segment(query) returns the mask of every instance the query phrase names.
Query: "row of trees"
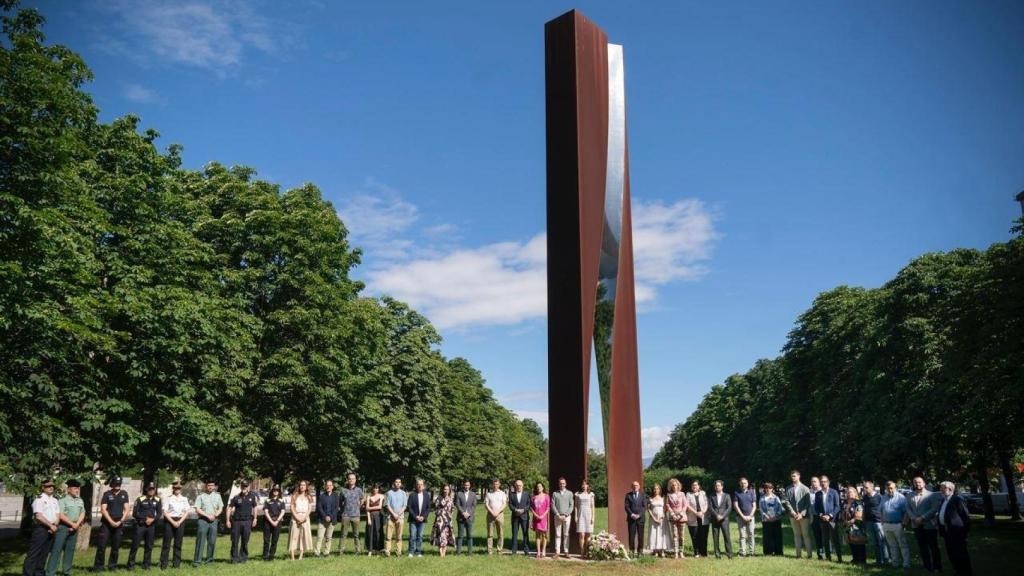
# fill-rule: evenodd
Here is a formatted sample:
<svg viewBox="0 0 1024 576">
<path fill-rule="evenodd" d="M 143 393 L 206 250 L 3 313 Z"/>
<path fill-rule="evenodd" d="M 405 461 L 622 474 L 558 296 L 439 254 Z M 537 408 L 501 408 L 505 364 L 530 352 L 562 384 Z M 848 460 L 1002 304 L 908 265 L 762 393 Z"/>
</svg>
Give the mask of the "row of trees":
<svg viewBox="0 0 1024 576">
<path fill-rule="evenodd" d="M 869 478 L 906 480 L 918 472 L 933 480 L 949 478 L 977 483 L 986 495 L 994 469 L 1013 486 L 1013 462 L 1024 441 L 1024 240 L 1019 224 L 1011 241 L 994 244 L 985 251 L 963 249 L 927 254 L 913 261 L 877 290 L 842 286 L 821 294 L 798 320 L 779 358 L 758 361 L 748 372 L 728 377 L 723 384 L 714 386 L 687 420 L 677 426 L 654 460 L 654 466 L 698 465 L 730 478 L 785 479 L 790 468 L 826 472 L 839 481 L 854 482 Z"/>
<path fill-rule="evenodd" d="M 360 258 L 334 208 L 311 183 L 288 191 L 256 178 L 254 169 L 210 164 L 198 171 L 183 169 L 178 145 L 159 152 L 154 130 L 139 131 L 138 118 L 129 116 L 105 125 L 83 86 L 92 76 L 85 63 L 68 48 L 44 44 L 41 16 L 34 10 L 16 11 L 6 1 L 0 68 L 0 469 L 9 488 L 26 488 L 45 476 L 90 478 L 97 466 L 108 473 L 142 470 L 146 480 L 167 469 L 188 478 L 213 477 L 226 489 L 239 476 L 322 479 L 357 469 L 366 480 L 379 481 L 416 474 L 432 482 L 516 477 L 539 478 L 543 473 L 545 443 L 540 427 L 498 405 L 479 372 L 463 359 L 446 359 L 439 350 L 440 337 L 427 319 L 396 299 L 361 297 L 362 284 L 349 277 Z"/>
</svg>

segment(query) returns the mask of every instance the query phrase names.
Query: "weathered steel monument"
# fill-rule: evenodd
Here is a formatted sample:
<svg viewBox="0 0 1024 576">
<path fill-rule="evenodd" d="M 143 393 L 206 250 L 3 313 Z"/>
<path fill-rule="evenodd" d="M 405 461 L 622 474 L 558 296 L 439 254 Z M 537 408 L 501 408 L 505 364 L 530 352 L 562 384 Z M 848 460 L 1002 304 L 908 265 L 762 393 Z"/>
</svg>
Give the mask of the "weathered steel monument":
<svg viewBox="0 0 1024 576">
<path fill-rule="evenodd" d="M 609 530 L 625 542 L 628 529 L 622 499 L 634 480 L 643 482 L 631 217 L 622 46 L 607 43 L 606 33 L 575 9 L 545 24 L 547 196 L 549 474 L 552 483 L 564 476 L 575 491 L 587 472 L 587 438 L 592 349 L 596 360 L 607 466 Z"/>
</svg>

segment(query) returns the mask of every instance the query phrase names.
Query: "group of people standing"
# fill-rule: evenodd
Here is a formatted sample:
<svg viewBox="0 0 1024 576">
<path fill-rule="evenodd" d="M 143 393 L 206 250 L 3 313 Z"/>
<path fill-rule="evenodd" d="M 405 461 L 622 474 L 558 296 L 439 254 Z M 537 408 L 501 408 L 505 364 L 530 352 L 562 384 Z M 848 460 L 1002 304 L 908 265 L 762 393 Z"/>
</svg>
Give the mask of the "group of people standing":
<svg viewBox="0 0 1024 576">
<path fill-rule="evenodd" d="M 707 557 L 710 530 L 716 558 L 733 556 L 730 523 L 734 513 L 740 534 L 740 556 L 755 555 L 755 518 L 761 517 L 763 555 L 782 555 L 782 520 L 788 516 L 797 555 L 842 562 L 843 545 L 848 546 L 853 563 L 867 563 L 867 547 L 872 546 L 877 564 L 910 565 L 906 530 L 913 530 L 926 571 L 942 571 L 937 537 L 944 537 L 948 556 L 957 575 L 972 574 L 966 542 L 970 521 L 965 502 L 951 482 L 940 483 L 940 493 L 929 492 L 922 477 L 913 478 L 913 492 L 906 497 L 889 481 L 883 494 L 868 480 L 862 490 L 850 485 L 841 495 L 824 475 L 812 478 L 809 486 L 802 484 L 798 470 L 791 473 L 791 484 L 780 497 L 771 483 L 763 483 L 760 497 L 745 478 L 739 479 L 739 490 L 726 494 L 722 480 L 715 481 L 712 494 L 706 494 L 696 479 L 685 493 L 678 478 L 667 481 L 667 494 L 656 484 L 649 496 L 636 481 L 624 499 L 630 554 L 684 557 L 684 534 L 688 534 L 695 557 Z M 131 503 L 119 477 L 113 477 L 100 500 L 100 523 L 93 571 L 117 568 L 125 523 L 130 517 L 134 524 L 127 568 L 135 568 L 139 548 L 143 548 L 142 568 L 150 569 L 158 526 L 162 523 L 163 540 L 159 558 L 159 568 L 180 567 L 185 523 L 193 509 L 197 519 L 193 567 L 213 562 L 221 515 L 231 535 L 231 563 L 247 562 L 250 533 L 262 519 L 264 561 L 274 559 L 285 517 L 289 513 L 288 551 L 291 558 L 331 555 L 335 528 L 341 526 L 339 554 L 344 554 L 346 539 L 351 536 L 355 554 L 366 554 L 402 555 L 404 525 L 409 524 L 408 556 L 422 557 L 424 534 L 430 514 L 434 516 L 428 539 L 443 558 L 453 545 L 456 553 L 472 553 L 478 493 L 468 480 L 455 492 L 446 484 L 435 498 L 419 478 L 412 492 L 403 491 L 401 479 L 395 479 L 386 494 L 375 484 L 366 495 L 352 473 L 339 491 L 329 479 L 315 499 L 308 482 L 300 480 L 286 500 L 277 484 L 261 503 L 243 479 L 239 492 L 225 503 L 213 481 L 190 504 L 177 481 L 172 486 L 172 496 L 160 498 L 153 483 L 145 484 L 143 494 Z M 554 556 L 568 555 L 573 525 L 585 556 L 594 526 L 596 502 L 586 479 L 578 492 L 569 491 L 565 478 L 558 478 L 558 488 L 549 494 L 541 482 L 528 494 L 521 479 L 506 492 L 497 479 L 485 493 L 487 554 L 504 552 L 504 516 L 509 513 L 512 533 L 510 551 L 530 554 L 529 531 L 534 532 L 537 558 L 546 557 L 553 522 Z M 34 526 L 22 576 L 70 575 L 78 532 L 86 517 L 78 481 L 69 480 L 64 498 L 54 499 L 54 482 L 47 481 L 32 506 Z M 317 526 L 317 540 L 311 535 L 314 512 Z"/>
<path fill-rule="evenodd" d="M 646 550 L 661 557 L 668 553 L 684 557 L 684 526 L 689 536 L 695 557 L 708 557 L 708 532 L 713 535 L 715 558 L 733 557 L 729 519 L 735 514 L 740 534 L 740 556 L 753 555 L 755 544 L 755 517 L 761 516 L 763 555 L 783 555 L 782 520 L 788 516 L 798 559 L 805 553 L 807 558 L 842 561 L 844 545 L 848 547 L 853 563 L 867 564 L 867 546 L 872 547 L 877 565 L 911 567 L 907 532 L 913 529 L 924 567 L 928 572 L 941 572 L 942 566 L 938 543 L 939 535 L 945 540 L 947 555 L 957 575 L 970 575 L 972 571 L 966 542 L 971 520 L 965 502 L 951 482 L 942 482 L 937 493 L 928 490 L 922 476 L 913 478 L 913 490 L 908 496 L 901 493 L 893 481 L 886 482 L 885 492 L 878 491 L 872 481 L 864 481 L 863 490 L 849 485 L 842 493 L 831 487 L 829 478 L 824 475 L 812 478 L 809 486 L 802 484 L 799 470 L 791 473 L 791 483 L 780 497 L 771 483 L 764 483 L 759 497 L 744 477 L 739 480 L 739 490 L 731 494 L 724 493 L 722 480 L 715 481 L 713 494 L 705 494 L 697 480 L 692 482 L 690 492 L 684 493 L 678 479 L 669 479 L 667 496 L 655 485 L 649 497 L 636 481 L 625 499 L 630 553 L 638 556 Z M 645 525 L 649 521 L 648 544 L 644 545 Z"/>
</svg>

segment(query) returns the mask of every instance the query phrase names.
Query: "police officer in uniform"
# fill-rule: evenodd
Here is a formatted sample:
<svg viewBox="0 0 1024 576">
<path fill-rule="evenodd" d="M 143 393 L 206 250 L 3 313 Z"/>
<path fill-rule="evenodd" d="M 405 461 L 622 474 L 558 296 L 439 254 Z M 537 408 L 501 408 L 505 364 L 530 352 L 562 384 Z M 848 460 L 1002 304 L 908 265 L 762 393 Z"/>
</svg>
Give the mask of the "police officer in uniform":
<svg viewBox="0 0 1024 576">
<path fill-rule="evenodd" d="M 143 569 L 150 570 L 157 523 L 162 518 L 163 510 L 163 505 L 160 497 L 156 495 L 156 483 L 150 482 L 145 485 L 144 494 L 140 496 L 135 503 L 133 511 L 133 518 L 135 522 L 135 527 L 127 566 L 129 570 L 134 569 L 137 550 L 141 541 L 144 545 Z"/>
<path fill-rule="evenodd" d="M 122 478 L 114 475 L 109 482 L 110 489 L 103 494 L 100 500 L 101 521 L 97 541 L 97 549 L 93 571 L 98 572 L 104 570 L 104 564 L 106 547 L 110 544 L 111 550 L 106 566 L 113 571 L 117 567 L 119 552 L 123 534 L 123 524 L 131 510 L 130 500 L 126 492 L 121 489 Z"/>
<path fill-rule="evenodd" d="M 241 492 L 230 500 L 227 515 L 227 526 L 231 531 L 231 563 L 243 563 L 247 561 L 248 555 L 248 543 L 252 529 L 256 524 L 255 512 L 258 502 L 256 496 L 249 491 L 249 482 L 243 479 L 240 483 Z"/>
<path fill-rule="evenodd" d="M 42 493 L 32 502 L 33 524 L 29 548 L 24 561 L 22 576 L 43 576 L 48 553 L 49 553 L 59 525 L 59 503 L 53 496 L 55 485 L 53 481 L 47 479 L 42 485 Z"/>
<path fill-rule="evenodd" d="M 177 568 L 181 565 L 182 547 L 185 525 L 191 507 L 187 498 L 181 494 L 182 486 L 180 482 L 176 480 L 172 485 L 172 495 L 164 500 L 163 512 L 164 524 L 164 530 L 160 561 L 161 569 L 167 569 L 172 543 L 173 545 L 173 567 Z"/>
<path fill-rule="evenodd" d="M 264 536 L 263 545 L 263 559 L 267 561 L 272 560 L 275 556 L 284 516 L 286 509 L 286 503 L 281 499 L 282 492 L 281 487 L 275 483 L 270 492 L 269 497 L 263 504 L 263 512 L 264 516 L 263 531 Z"/>
</svg>

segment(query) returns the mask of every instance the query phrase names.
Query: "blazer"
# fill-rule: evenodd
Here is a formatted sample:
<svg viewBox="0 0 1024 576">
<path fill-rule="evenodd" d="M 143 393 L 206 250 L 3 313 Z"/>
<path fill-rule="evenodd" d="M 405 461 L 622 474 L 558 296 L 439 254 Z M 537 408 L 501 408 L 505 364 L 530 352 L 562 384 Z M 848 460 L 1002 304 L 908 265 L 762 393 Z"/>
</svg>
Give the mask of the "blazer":
<svg viewBox="0 0 1024 576">
<path fill-rule="evenodd" d="M 330 494 L 323 490 L 316 498 L 316 511 L 319 522 L 325 522 L 325 517 L 330 517 L 332 523 L 337 522 L 341 504 L 341 498 L 338 491 L 334 491 Z"/>
<path fill-rule="evenodd" d="M 828 524 L 834 525 L 842 509 L 838 492 L 830 487 L 827 491 L 821 490 L 822 498 L 823 510 L 822 514 L 829 515 L 831 519 Z M 816 501 L 812 499 L 812 504 L 811 508 L 813 512 L 814 517 L 817 518 L 818 514 L 815 504 Z M 817 498 L 817 493 L 811 498 Z"/>
<path fill-rule="evenodd" d="M 939 523 L 939 530 L 941 535 L 946 535 L 959 533 L 965 535 L 969 531 L 970 525 L 970 517 L 964 499 L 958 494 L 953 494 L 950 498 L 946 507 L 944 518 L 944 523 Z"/>
<path fill-rule="evenodd" d="M 420 516 L 424 517 L 424 523 L 431 510 L 432 495 L 427 489 L 422 492 L 423 500 L 421 507 L 417 502 L 419 494 L 415 492 L 409 493 L 408 498 L 407 510 L 408 514 L 408 522 L 415 523 L 416 516 Z"/>
<path fill-rule="evenodd" d="M 644 516 L 648 507 L 649 499 L 647 495 L 643 492 L 635 493 L 631 491 L 625 495 L 624 502 L 624 506 L 628 522 L 636 522 L 642 524 L 644 523 Z M 639 515 L 639 518 L 635 520 L 630 516 L 634 514 Z"/>
<path fill-rule="evenodd" d="M 458 512 L 457 521 L 461 523 L 473 522 L 477 501 L 477 496 L 476 492 L 472 490 L 468 492 L 459 491 L 456 493 L 455 504 Z M 463 516 L 467 511 L 469 515 L 468 518 Z"/>
<path fill-rule="evenodd" d="M 711 514 L 708 518 L 712 523 L 719 524 L 723 524 L 728 522 L 732 506 L 732 500 L 728 493 L 721 493 L 721 504 L 717 503 L 718 495 L 714 493 L 708 496 L 707 499 L 710 508 Z"/>
<path fill-rule="evenodd" d="M 511 490 L 508 494 L 508 508 L 512 510 L 513 518 L 528 518 L 529 516 L 531 504 L 531 495 L 525 490 L 517 496 L 514 490 Z M 518 510 L 522 510 L 521 514 L 517 513 Z"/>
<path fill-rule="evenodd" d="M 688 526 L 692 526 L 707 525 L 709 522 L 707 513 L 708 509 L 708 499 L 705 492 L 701 491 L 695 495 L 691 492 L 687 493 L 687 502 L 690 510 L 687 514 L 687 522 Z M 697 509 L 699 503 L 699 509 L 704 515 L 704 519 L 700 519 L 694 513 Z"/>
<path fill-rule="evenodd" d="M 920 517 L 923 521 L 920 528 L 927 530 L 937 530 L 937 517 L 943 500 L 941 494 L 933 492 L 926 489 L 920 494 L 910 494 L 907 498 L 907 516 L 912 520 Z"/>
<path fill-rule="evenodd" d="M 811 504 L 811 494 L 809 488 L 801 483 L 794 486 L 790 486 L 785 489 L 785 496 L 783 499 L 786 504 L 784 506 L 788 512 L 802 513 L 806 516 L 813 516 L 813 510 Z"/>
</svg>

